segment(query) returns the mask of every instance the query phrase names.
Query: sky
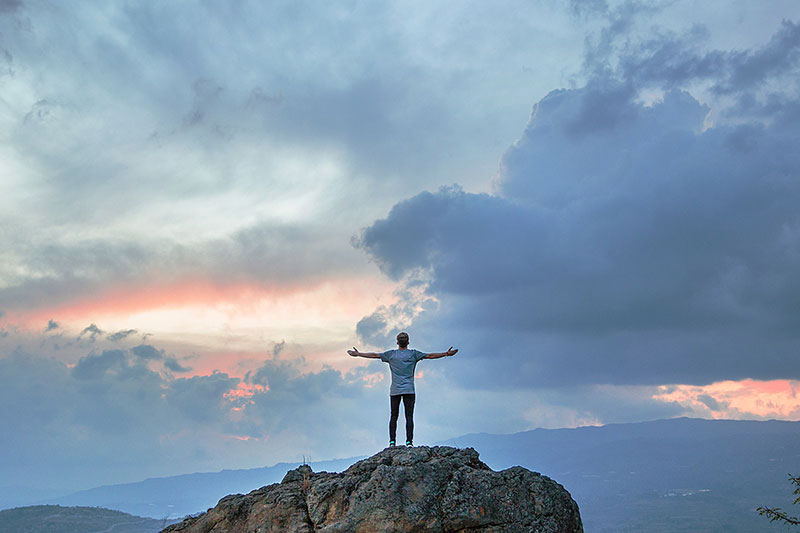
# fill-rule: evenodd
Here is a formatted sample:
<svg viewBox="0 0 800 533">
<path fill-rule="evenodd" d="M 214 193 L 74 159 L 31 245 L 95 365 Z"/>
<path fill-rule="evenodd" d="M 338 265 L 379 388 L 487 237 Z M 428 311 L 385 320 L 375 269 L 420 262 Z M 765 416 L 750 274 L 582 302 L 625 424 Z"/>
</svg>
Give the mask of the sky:
<svg viewBox="0 0 800 533">
<path fill-rule="evenodd" d="M 410 332 L 411 347 L 430 352 L 460 348 L 453 358 L 423 361 L 417 366 L 416 440 L 420 445 L 475 432 L 500 433 L 679 417 L 800 420 L 800 151 L 800 5 L 795 1 L 675 1 L 209 2 L 56 2 L 0 0 L 0 423 L 1 485 L 72 490 L 157 476 L 372 454 L 387 443 L 389 374 L 385 363 L 348 357 L 348 348 L 382 351 L 393 347 L 398 330 Z"/>
</svg>

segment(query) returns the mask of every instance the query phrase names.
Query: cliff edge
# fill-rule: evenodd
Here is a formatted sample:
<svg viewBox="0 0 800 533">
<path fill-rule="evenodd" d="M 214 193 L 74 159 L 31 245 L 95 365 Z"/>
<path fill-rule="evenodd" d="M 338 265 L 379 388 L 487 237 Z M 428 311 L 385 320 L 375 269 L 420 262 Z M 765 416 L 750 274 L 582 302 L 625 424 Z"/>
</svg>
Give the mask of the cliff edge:
<svg viewBox="0 0 800 533">
<path fill-rule="evenodd" d="M 562 486 L 546 476 L 516 466 L 496 473 L 483 463 L 474 448 L 422 447 L 412 448 L 388 448 L 371 457 L 355 463 L 342 473 L 313 472 L 305 465 L 289 471 L 281 482 L 255 490 L 246 495 L 228 495 L 207 512 L 166 528 L 164 532 L 194 533 L 241 532 L 409 532 L 413 531 L 456 532 L 460 531 L 570 533 L 583 531 L 577 504 Z"/>
</svg>

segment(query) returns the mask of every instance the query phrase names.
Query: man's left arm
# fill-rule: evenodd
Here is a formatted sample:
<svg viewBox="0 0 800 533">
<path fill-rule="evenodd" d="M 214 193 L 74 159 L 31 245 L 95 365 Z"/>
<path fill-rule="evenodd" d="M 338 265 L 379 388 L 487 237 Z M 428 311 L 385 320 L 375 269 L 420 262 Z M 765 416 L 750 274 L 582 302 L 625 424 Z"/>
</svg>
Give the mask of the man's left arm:
<svg viewBox="0 0 800 533">
<path fill-rule="evenodd" d="M 434 353 L 429 353 L 423 358 L 428 359 L 436 359 L 448 356 L 454 356 L 458 351 L 458 349 L 455 349 L 451 346 L 448 350 L 444 352 Z"/>
</svg>

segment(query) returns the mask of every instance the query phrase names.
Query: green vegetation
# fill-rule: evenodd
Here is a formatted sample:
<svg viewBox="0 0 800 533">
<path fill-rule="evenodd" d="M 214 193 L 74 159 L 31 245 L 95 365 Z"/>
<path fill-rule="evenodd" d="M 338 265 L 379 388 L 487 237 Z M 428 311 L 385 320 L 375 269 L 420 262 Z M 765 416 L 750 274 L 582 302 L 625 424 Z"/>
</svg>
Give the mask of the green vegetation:
<svg viewBox="0 0 800 533">
<path fill-rule="evenodd" d="M 787 524 L 788 525 L 800 525 L 800 519 L 797 517 L 791 517 L 784 511 L 781 508 L 757 507 L 758 514 L 768 517 L 771 522 L 779 521 Z M 792 504 L 798 504 L 800 501 L 800 477 L 790 475 L 789 476 L 790 482 L 796 486 L 793 492 L 797 497 Z"/>
<path fill-rule="evenodd" d="M 0 531 L 20 533 L 96 533 L 156 533 L 167 525 L 176 522 L 140 517 L 117 511 L 96 507 L 64 507 L 56 505 L 38 505 L 0 511 Z"/>
</svg>

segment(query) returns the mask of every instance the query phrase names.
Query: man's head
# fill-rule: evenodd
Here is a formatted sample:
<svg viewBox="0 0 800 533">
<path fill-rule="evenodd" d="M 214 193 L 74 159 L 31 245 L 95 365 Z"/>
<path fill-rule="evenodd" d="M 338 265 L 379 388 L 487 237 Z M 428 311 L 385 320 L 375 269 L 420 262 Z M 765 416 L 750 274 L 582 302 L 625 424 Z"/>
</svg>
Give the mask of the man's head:
<svg viewBox="0 0 800 533">
<path fill-rule="evenodd" d="M 408 333 L 404 332 L 400 332 L 396 337 L 398 346 L 401 348 L 405 348 L 408 346 L 409 342 L 409 337 Z"/>
</svg>

